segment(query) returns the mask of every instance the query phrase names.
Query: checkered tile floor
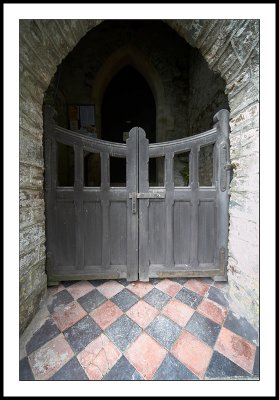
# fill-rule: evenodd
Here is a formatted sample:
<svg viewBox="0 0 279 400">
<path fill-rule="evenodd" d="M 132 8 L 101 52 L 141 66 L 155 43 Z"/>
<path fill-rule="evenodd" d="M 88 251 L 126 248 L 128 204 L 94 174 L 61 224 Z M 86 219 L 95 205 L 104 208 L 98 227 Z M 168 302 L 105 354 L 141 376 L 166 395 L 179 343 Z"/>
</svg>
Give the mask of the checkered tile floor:
<svg viewBox="0 0 279 400">
<path fill-rule="evenodd" d="M 259 356 L 257 331 L 244 319 L 238 317 L 230 310 L 228 298 L 226 294 L 227 285 L 206 278 L 194 279 L 178 278 L 176 279 L 151 279 L 149 283 L 140 282 L 130 283 L 124 280 L 106 281 L 102 280 L 61 283 L 58 287 L 49 288 L 48 305 L 49 315 L 41 327 L 35 332 L 26 345 L 26 357 L 20 360 L 20 380 L 196 380 L 223 379 L 236 380 L 259 379 Z"/>
</svg>

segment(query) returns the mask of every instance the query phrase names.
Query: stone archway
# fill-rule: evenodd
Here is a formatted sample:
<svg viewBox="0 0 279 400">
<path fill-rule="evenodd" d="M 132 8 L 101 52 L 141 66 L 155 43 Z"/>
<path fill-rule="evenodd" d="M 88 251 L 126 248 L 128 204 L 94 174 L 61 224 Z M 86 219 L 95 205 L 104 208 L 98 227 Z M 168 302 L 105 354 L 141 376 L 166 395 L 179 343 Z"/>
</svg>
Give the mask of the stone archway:
<svg viewBox="0 0 279 400">
<path fill-rule="evenodd" d="M 259 20 L 166 20 L 165 22 L 190 44 L 198 49 L 208 64 L 209 68 L 218 73 L 225 79 L 231 114 L 230 126 L 231 158 L 236 167 L 231 187 L 229 249 L 230 256 L 228 269 L 231 296 L 237 309 L 257 327 L 258 321 L 258 168 L 259 86 Z M 20 331 L 22 332 L 31 320 L 44 300 L 46 289 L 45 260 L 45 235 L 43 190 L 44 166 L 42 142 L 43 132 L 42 106 L 44 94 L 57 67 L 66 56 L 87 32 L 102 22 L 101 20 L 20 20 L 20 56 L 19 60 L 20 70 Z"/>
</svg>

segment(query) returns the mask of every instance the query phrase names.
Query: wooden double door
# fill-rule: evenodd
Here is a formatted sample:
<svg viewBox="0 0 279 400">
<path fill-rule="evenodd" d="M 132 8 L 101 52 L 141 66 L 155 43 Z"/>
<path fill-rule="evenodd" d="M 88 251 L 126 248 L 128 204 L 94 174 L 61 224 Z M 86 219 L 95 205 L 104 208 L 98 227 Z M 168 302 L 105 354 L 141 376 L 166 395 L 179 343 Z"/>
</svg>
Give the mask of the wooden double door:
<svg viewBox="0 0 279 400">
<path fill-rule="evenodd" d="M 54 125 L 51 118 L 46 118 L 44 147 L 46 172 L 45 179 L 47 251 L 47 270 L 49 284 L 64 280 L 125 278 L 130 281 L 147 281 L 152 277 L 176 277 L 211 276 L 221 280 L 226 279 L 228 228 L 229 172 L 228 111 L 223 110 L 216 114 L 214 127 L 209 131 L 186 138 L 162 143 L 149 144 L 143 129 L 135 127 L 130 132 L 125 144 L 105 141 L 89 137 Z M 211 145 L 210 182 L 203 186 L 200 181 L 200 167 L 201 150 Z M 123 168 L 117 176 L 115 168 Z"/>
</svg>

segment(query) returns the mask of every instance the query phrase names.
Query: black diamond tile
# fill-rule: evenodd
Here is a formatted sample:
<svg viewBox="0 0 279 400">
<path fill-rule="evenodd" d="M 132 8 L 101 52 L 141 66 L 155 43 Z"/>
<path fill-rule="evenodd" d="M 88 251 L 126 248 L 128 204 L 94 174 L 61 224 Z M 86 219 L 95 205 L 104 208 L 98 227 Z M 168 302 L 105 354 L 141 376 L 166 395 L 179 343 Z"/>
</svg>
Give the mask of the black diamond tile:
<svg viewBox="0 0 279 400">
<path fill-rule="evenodd" d="M 120 318 L 107 328 L 105 332 L 106 334 L 123 353 L 127 348 L 140 334 L 142 330 L 139 326 L 126 315 L 122 315 Z"/>
<path fill-rule="evenodd" d="M 50 298 L 49 298 L 47 307 L 50 313 L 53 313 L 57 307 L 64 306 L 68 304 L 74 300 L 73 298 L 67 290 L 62 290 Z"/>
<path fill-rule="evenodd" d="M 78 282 L 79 281 L 63 281 L 62 283 L 64 286 L 66 288 Z"/>
<path fill-rule="evenodd" d="M 97 287 L 106 282 L 108 281 L 104 279 L 97 279 L 95 280 L 89 280 L 89 281 L 93 286 Z"/>
<path fill-rule="evenodd" d="M 173 356 L 169 353 L 168 353 L 162 363 L 153 377 L 152 380 L 163 380 L 167 381 L 176 380 L 198 380 L 197 376 L 195 375 Z"/>
<path fill-rule="evenodd" d="M 250 376 L 250 374 L 224 356 L 215 350 L 214 352 L 209 365 L 207 371 L 205 375 L 206 378 L 219 379 L 221 378 L 246 377 Z"/>
<path fill-rule="evenodd" d="M 162 345 L 169 350 L 178 337 L 182 329 L 177 324 L 166 317 L 161 315 L 157 316 L 145 331 L 149 334 Z"/>
<path fill-rule="evenodd" d="M 97 290 L 95 289 L 92 290 L 92 291 L 79 298 L 77 301 L 79 302 L 86 312 L 90 312 L 96 308 L 100 305 L 105 301 L 107 300 L 106 297 Z"/>
<path fill-rule="evenodd" d="M 125 287 L 129 285 L 131 282 L 126 280 L 127 279 L 120 279 L 116 281 L 121 284 Z"/>
<path fill-rule="evenodd" d="M 65 337 L 75 352 L 78 352 L 85 348 L 90 342 L 99 336 L 102 332 L 100 328 L 90 316 L 86 316 L 81 320 L 64 332 Z"/>
<path fill-rule="evenodd" d="M 151 291 L 144 296 L 144 300 L 151 305 L 159 310 L 161 310 L 168 302 L 171 298 L 170 296 L 165 293 L 164 293 L 156 288 L 153 288 Z"/>
<path fill-rule="evenodd" d="M 179 291 L 175 297 L 182 302 L 187 305 L 188 305 L 193 308 L 196 309 L 197 307 L 201 302 L 203 298 L 203 297 L 187 288 L 184 287 Z"/>
<path fill-rule="evenodd" d="M 170 278 L 170 280 L 174 281 L 182 285 L 184 285 L 188 279 L 189 278 Z"/>
<path fill-rule="evenodd" d="M 27 357 L 26 357 L 19 361 L 19 380 L 22 381 L 29 381 L 34 380 L 34 377 Z"/>
<path fill-rule="evenodd" d="M 211 286 L 208 292 L 208 296 L 207 296 L 210 300 L 214 301 L 219 304 L 225 307 L 229 307 L 229 303 L 224 293 L 220 290 L 212 286 Z"/>
<path fill-rule="evenodd" d="M 228 329 L 248 340 L 256 344 L 257 344 L 258 340 L 258 334 L 256 330 L 245 318 L 241 317 L 238 318 L 232 311 L 229 311 L 229 312 L 225 321 L 224 326 Z"/>
<path fill-rule="evenodd" d="M 188 331 L 212 347 L 215 343 L 219 334 L 221 327 L 220 325 L 207 318 L 196 312 L 195 312 L 187 323 L 186 328 Z"/>
<path fill-rule="evenodd" d="M 110 300 L 116 304 L 121 310 L 125 312 L 131 308 L 134 304 L 138 302 L 139 298 L 134 294 L 127 289 L 123 289 L 123 290 L 111 298 Z"/>
<path fill-rule="evenodd" d="M 37 349 L 56 336 L 60 334 L 60 331 L 55 323 L 52 319 L 47 319 L 41 327 L 34 333 L 32 337 L 29 341 L 26 346 L 26 351 L 28 355 L 32 352 Z"/>
<path fill-rule="evenodd" d="M 122 380 L 126 381 L 137 380 L 144 380 L 143 378 L 135 369 L 123 355 L 105 376 L 104 376 L 102 380 L 117 380 L 122 381 Z"/>
<path fill-rule="evenodd" d="M 256 350 L 254 365 L 253 370 L 253 375 L 255 376 L 259 376 L 260 372 L 260 368 L 259 361 L 260 358 L 259 353 L 259 347 L 257 347 Z"/>
<path fill-rule="evenodd" d="M 58 371 L 48 380 L 54 381 L 57 380 L 63 380 L 67 381 L 68 380 L 73 381 L 88 380 L 88 378 L 86 374 L 76 358 L 77 357 L 74 357 L 68 362 Z"/>
</svg>

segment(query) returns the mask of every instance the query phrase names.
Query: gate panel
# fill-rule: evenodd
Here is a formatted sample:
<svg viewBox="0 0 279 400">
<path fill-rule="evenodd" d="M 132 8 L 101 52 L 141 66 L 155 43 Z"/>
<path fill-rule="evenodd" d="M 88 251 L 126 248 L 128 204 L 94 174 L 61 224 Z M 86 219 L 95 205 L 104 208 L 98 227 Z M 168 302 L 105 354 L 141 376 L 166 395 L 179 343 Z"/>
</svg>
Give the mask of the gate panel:
<svg viewBox="0 0 279 400">
<path fill-rule="evenodd" d="M 56 223 L 55 224 L 57 228 L 55 238 L 57 245 L 57 255 L 56 253 L 57 263 L 65 270 L 73 270 L 76 258 L 76 227 L 75 206 L 73 201 L 58 201 L 55 208 Z"/>
<path fill-rule="evenodd" d="M 165 241 L 166 231 L 166 225 L 165 204 L 164 200 L 149 200 L 148 213 L 148 229 L 149 245 L 148 243 L 149 251 L 149 258 L 150 264 L 164 264 L 166 257 L 166 245 Z"/>
<path fill-rule="evenodd" d="M 126 202 L 119 202 L 115 201 L 111 202 L 109 210 L 109 226 L 110 238 L 109 242 L 110 246 L 110 265 L 127 265 L 127 210 L 127 206 Z"/>
<path fill-rule="evenodd" d="M 211 200 L 207 201 L 199 201 L 198 218 L 198 263 L 201 264 L 207 263 L 209 264 L 213 264 L 215 260 L 215 252 L 217 239 L 216 228 L 216 214 L 215 210 L 216 206 L 216 200 Z"/>
<path fill-rule="evenodd" d="M 102 278 L 107 279 L 124 278 L 138 280 L 138 222 L 137 215 L 131 213 L 131 201 L 128 194 L 133 191 L 137 193 L 137 156 L 137 128 L 132 131 L 126 145 L 89 138 L 83 135 L 55 126 L 50 115 L 46 113 L 45 124 L 45 151 L 46 173 L 45 187 L 46 197 L 47 247 L 47 268 L 49 285 L 61 280 L 73 280 Z M 57 142 L 70 147 L 74 149 L 74 185 L 70 187 L 57 185 Z M 126 160 L 126 170 L 127 181 L 113 187 L 110 183 L 110 160 L 113 156 Z M 98 165 L 99 170 L 95 174 L 90 170 L 85 172 L 84 167 Z M 64 179 L 60 185 L 68 181 Z"/>
<path fill-rule="evenodd" d="M 84 211 L 83 215 L 84 221 L 83 226 L 84 224 L 84 261 L 85 267 L 91 266 L 97 266 L 102 264 L 102 207 L 100 201 L 95 201 L 89 202 L 85 201 L 83 209 Z"/>
<path fill-rule="evenodd" d="M 48 283 L 64 280 L 126 278 L 130 281 L 140 280 L 147 281 L 152 277 L 214 276 L 216 280 L 226 280 L 227 248 L 228 239 L 229 167 L 229 112 L 221 109 L 214 117 L 215 127 L 209 131 L 191 137 L 163 143 L 149 144 L 144 131 L 140 128 L 132 128 L 126 144 L 113 143 L 87 137 L 55 126 L 51 115 L 46 114 L 45 123 L 45 152 L 46 172 L 45 183 L 46 205 L 47 261 Z M 58 180 L 57 167 L 62 164 L 57 161 L 57 142 L 74 149 L 74 179 L 73 186 L 57 186 L 69 182 L 65 177 Z M 201 149 L 209 145 L 213 145 L 213 178 L 212 186 L 201 186 L 199 182 L 199 162 Z M 110 177 L 110 160 L 115 157 L 126 159 L 126 182 L 115 182 L 113 188 Z M 100 170 L 95 174 L 85 173 L 84 167 L 90 164 L 99 165 Z M 153 159 L 152 163 L 157 166 L 156 176 L 149 176 L 149 162 Z M 183 184 L 176 169 L 179 164 L 182 169 Z M 85 157 L 92 152 L 97 156 L 88 157 L 85 163 Z M 203 157 L 212 153 L 212 150 L 204 153 Z M 187 168 L 183 166 L 183 162 L 187 162 Z M 206 179 L 206 184 L 210 184 L 210 180 Z"/>
<path fill-rule="evenodd" d="M 174 141 L 149 145 L 143 131 L 139 137 L 139 276 L 140 280 L 147 280 L 151 277 L 192 276 L 213 276 L 217 280 L 226 280 L 225 266 L 227 262 L 229 179 L 228 163 L 229 159 L 229 148 L 228 137 L 229 131 L 228 118 L 229 114 L 227 110 L 222 110 L 214 116 L 215 125 L 213 129 L 204 133 L 187 138 Z M 165 179 L 163 187 L 151 187 L 148 178 L 148 163 L 152 158 L 165 157 L 164 172 Z M 174 164 L 174 156 L 181 155 L 190 152 L 189 161 L 189 186 L 181 184 L 175 188 L 174 181 L 179 181 L 177 171 L 174 174 L 174 166 L 182 162 L 178 158 Z M 199 182 L 199 175 L 202 170 L 199 164 L 201 152 L 203 158 L 208 154 L 212 155 L 210 162 L 211 175 L 200 182 L 209 185 L 213 181 L 211 186 L 201 186 Z M 213 145 L 213 150 L 209 148 L 204 147 Z M 185 178 L 187 169 L 183 170 Z M 158 172 L 162 177 L 162 171 Z"/>
<path fill-rule="evenodd" d="M 190 201 L 174 201 L 174 224 L 173 222 L 174 229 L 174 235 L 173 239 L 174 247 L 174 261 L 176 265 L 183 264 L 183 263 L 188 264 L 190 263 L 191 237 L 191 230 L 188 228 L 191 227 L 191 206 Z"/>
</svg>

